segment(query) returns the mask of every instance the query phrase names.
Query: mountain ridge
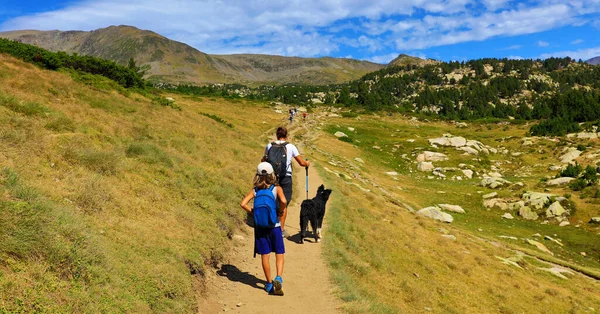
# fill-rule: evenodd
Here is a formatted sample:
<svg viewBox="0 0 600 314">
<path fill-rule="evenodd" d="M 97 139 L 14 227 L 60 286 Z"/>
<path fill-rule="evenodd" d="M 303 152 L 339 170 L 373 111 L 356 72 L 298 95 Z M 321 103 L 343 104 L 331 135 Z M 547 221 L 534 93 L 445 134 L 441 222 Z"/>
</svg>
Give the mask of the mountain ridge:
<svg viewBox="0 0 600 314">
<path fill-rule="evenodd" d="M 238 83 L 251 85 L 256 84 L 273 84 L 300 83 L 320 85 L 340 83 L 357 79 L 366 74 L 382 68 L 387 65 L 353 59 L 328 57 L 316 58 L 287 57 L 262 54 L 237 54 L 229 55 L 207 54 L 188 45 L 168 38 L 149 30 L 142 30 L 132 26 L 121 25 L 97 29 L 92 31 L 49 31 L 25 30 L 4 32 L 0 33 L 0 37 L 11 39 L 53 51 L 62 51 L 98 57 L 112 60 L 124 65 L 132 58 L 140 65 L 151 65 L 147 76 L 148 80 L 175 83 Z"/>
<path fill-rule="evenodd" d="M 600 65 L 600 56 L 598 56 L 593 58 L 592 58 L 585 61 L 587 64 L 596 65 Z"/>
</svg>

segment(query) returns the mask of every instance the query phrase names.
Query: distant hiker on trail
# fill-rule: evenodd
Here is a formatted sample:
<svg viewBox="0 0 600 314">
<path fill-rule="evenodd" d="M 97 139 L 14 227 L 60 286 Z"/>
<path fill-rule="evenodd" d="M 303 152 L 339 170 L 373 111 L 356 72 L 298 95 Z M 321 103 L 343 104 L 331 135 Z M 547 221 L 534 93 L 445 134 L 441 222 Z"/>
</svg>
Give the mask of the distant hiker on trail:
<svg viewBox="0 0 600 314">
<path fill-rule="evenodd" d="M 292 124 L 294 115 L 293 114 L 291 111 L 289 117 L 290 124 Z"/>
<path fill-rule="evenodd" d="M 306 121 L 307 114 L 305 111 L 303 114 L 303 120 Z"/>
<path fill-rule="evenodd" d="M 310 167 L 310 161 L 302 159 L 296 146 L 287 142 L 287 129 L 283 127 L 279 127 L 276 132 L 276 136 L 277 140 L 267 145 L 265 151 L 262 161 L 268 161 L 273 167 L 278 180 L 279 185 L 283 190 L 288 206 L 292 198 L 292 157 L 302 167 Z M 287 210 L 281 218 L 281 227 L 283 232 L 283 236 L 287 237 L 285 230 L 285 222 L 287 214 Z"/>
<path fill-rule="evenodd" d="M 266 280 L 265 290 L 270 294 L 279 295 L 283 295 L 282 284 L 282 276 L 284 264 L 284 256 L 285 250 L 282 233 L 283 220 L 280 224 L 280 217 L 285 217 L 287 210 L 287 202 L 282 188 L 276 185 L 277 181 L 273 168 L 268 162 L 261 162 L 257 168 L 257 172 L 254 179 L 254 187 L 242 200 L 240 206 L 247 212 L 253 215 L 255 223 L 254 223 L 255 253 L 261 254 L 261 261 Z M 276 258 L 276 277 L 272 280 L 270 265 L 270 253 L 274 251 Z M 251 199 L 254 199 L 253 209 L 248 205 Z"/>
</svg>

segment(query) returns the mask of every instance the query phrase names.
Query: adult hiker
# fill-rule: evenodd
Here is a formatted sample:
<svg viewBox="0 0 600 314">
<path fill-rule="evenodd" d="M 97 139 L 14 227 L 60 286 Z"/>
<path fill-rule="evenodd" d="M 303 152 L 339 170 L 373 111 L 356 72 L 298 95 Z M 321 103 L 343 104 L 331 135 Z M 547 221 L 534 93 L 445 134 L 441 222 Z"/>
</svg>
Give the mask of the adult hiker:
<svg viewBox="0 0 600 314">
<path fill-rule="evenodd" d="M 283 190 L 288 206 L 292 198 L 292 159 L 296 160 L 299 165 L 303 167 L 310 167 L 310 161 L 303 159 L 300 154 L 296 146 L 287 142 L 287 137 L 288 133 L 286 127 L 279 127 L 276 132 L 276 136 L 277 140 L 267 145 L 265 151 L 262 161 L 268 161 L 273 167 L 278 180 L 278 184 Z M 280 219 L 281 223 L 282 235 L 286 238 L 285 225 L 287 210 Z"/>
<path fill-rule="evenodd" d="M 287 204 L 282 188 L 276 185 L 277 180 L 272 167 L 270 163 L 262 162 L 257 167 L 257 171 L 254 180 L 253 188 L 242 200 L 240 206 L 247 212 L 253 215 L 254 219 L 255 254 L 260 254 L 262 266 L 266 279 L 265 291 L 270 294 L 279 295 L 284 295 L 282 288 L 283 282 L 281 277 L 283 272 L 285 248 L 283 241 L 281 224 L 278 217 L 282 217 L 287 211 Z M 276 256 L 276 277 L 272 279 L 270 264 L 270 255 L 273 251 Z M 254 199 L 253 209 L 249 205 L 249 201 Z"/>
</svg>

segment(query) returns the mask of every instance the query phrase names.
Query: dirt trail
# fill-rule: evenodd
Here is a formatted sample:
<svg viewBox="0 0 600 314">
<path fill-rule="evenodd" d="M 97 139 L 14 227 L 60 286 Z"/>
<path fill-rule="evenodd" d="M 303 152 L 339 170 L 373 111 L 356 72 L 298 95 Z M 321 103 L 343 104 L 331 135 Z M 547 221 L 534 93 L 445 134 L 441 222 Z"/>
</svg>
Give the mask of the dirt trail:
<svg viewBox="0 0 600 314">
<path fill-rule="evenodd" d="M 298 244 L 299 234 L 299 213 L 301 201 L 306 198 L 305 181 L 305 170 L 294 163 L 294 192 L 292 202 L 289 207 L 285 230 L 291 236 L 284 241 L 286 249 L 283 279 L 285 296 L 270 296 L 263 289 L 265 282 L 259 256 L 253 259 L 253 231 L 251 227 L 244 226 L 240 234 L 234 235 L 233 246 L 230 255 L 225 258 L 226 262 L 217 269 L 206 274 L 207 283 L 206 292 L 199 297 L 199 313 L 220 313 L 225 312 L 248 313 L 284 313 L 288 314 L 312 312 L 329 313 L 338 313 L 340 303 L 333 295 L 333 285 L 330 280 L 327 267 L 322 256 L 322 244 L 315 243 L 313 238 L 306 239 L 304 244 Z M 309 197 L 314 197 L 317 187 L 323 183 L 314 167 L 309 167 Z M 327 225 L 325 220 L 323 228 L 323 241 L 327 241 Z M 275 259 L 272 255 L 271 260 L 272 273 L 275 273 Z M 299 150 L 303 153 L 302 147 L 298 144 Z"/>
</svg>

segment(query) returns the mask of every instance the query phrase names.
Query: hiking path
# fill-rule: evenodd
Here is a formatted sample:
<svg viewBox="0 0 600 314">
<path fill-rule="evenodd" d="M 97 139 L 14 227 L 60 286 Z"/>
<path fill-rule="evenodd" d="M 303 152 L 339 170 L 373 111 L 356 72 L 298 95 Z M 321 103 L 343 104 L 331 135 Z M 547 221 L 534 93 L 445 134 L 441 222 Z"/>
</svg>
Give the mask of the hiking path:
<svg viewBox="0 0 600 314">
<path fill-rule="evenodd" d="M 298 166 L 294 160 L 294 189 L 292 201 L 288 208 L 288 213 L 285 227 L 288 237 L 284 241 L 286 250 L 283 277 L 284 296 L 269 296 L 263 289 L 265 282 L 264 275 L 260 262 L 260 255 L 253 259 L 253 229 L 245 225 L 233 236 L 232 247 L 229 254 L 217 269 L 210 269 L 206 275 L 206 286 L 203 293 L 198 296 L 198 313 L 220 313 L 224 312 L 247 313 L 284 313 L 288 314 L 312 312 L 323 313 L 340 313 L 340 303 L 334 295 L 333 287 L 322 252 L 323 241 L 327 241 L 327 219 L 323 225 L 323 238 L 321 243 L 314 243 L 314 239 L 309 235 L 304 244 L 299 244 L 299 222 L 300 204 L 306 197 L 306 176 L 305 169 Z M 289 140 L 298 147 L 303 157 L 306 156 L 301 142 L 295 143 L 293 137 L 294 131 L 300 128 L 305 132 L 304 139 L 315 138 L 310 126 L 317 122 L 305 123 L 299 120 L 290 129 Z M 309 170 L 309 198 L 315 197 L 317 189 L 323 182 L 315 168 L 311 166 Z M 271 270 L 275 275 L 275 256 L 271 255 Z M 268 140 L 272 140 L 274 134 L 269 134 Z"/>
</svg>

